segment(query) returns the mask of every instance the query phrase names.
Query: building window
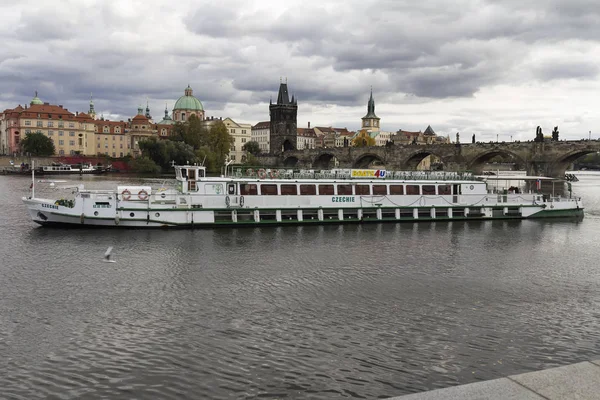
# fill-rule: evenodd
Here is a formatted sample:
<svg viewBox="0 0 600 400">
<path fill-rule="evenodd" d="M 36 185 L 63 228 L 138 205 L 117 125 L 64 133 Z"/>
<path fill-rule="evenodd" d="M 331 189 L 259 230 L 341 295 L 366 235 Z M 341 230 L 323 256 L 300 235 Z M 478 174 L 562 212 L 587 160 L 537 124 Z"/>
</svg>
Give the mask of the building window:
<svg viewBox="0 0 600 400">
<path fill-rule="evenodd" d="M 115 133 L 120 133 L 120 127 L 116 127 L 115 129 Z"/>
<path fill-rule="evenodd" d="M 64 122 L 60 121 L 62 122 L 58 122 L 58 127 L 60 128 L 64 128 Z"/>
<path fill-rule="evenodd" d="M 123 152 L 120 152 L 120 157 L 123 157 Z"/>
<path fill-rule="evenodd" d="M 72 132 L 69 132 L 69 136 L 74 137 L 75 136 L 75 132 L 74 131 L 70 131 Z"/>
<path fill-rule="evenodd" d="M 64 140 L 59 140 L 59 145 L 64 145 Z"/>
<path fill-rule="evenodd" d="M 121 142 L 120 146 L 121 150 L 123 148 L 123 144 Z"/>
<path fill-rule="evenodd" d="M 74 128 L 75 126 L 76 125 L 72 122 L 70 122 L 69 125 L 70 128 Z"/>
<path fill-rule="evenodd" d="M 26 130 L 25 131 L 26 134 L 30 134 L 31 132 L 32 131 L 28 129 Z M 49 132 L 49 136 L 51 133 L 52 132 Z"/>
<path fill-rule="evenodd" d="M 30 126 L 31 125 L 31 121 L 27 120 L 26 119 L 25 124 L 26 126 Z"/>
<path fill-rule="evenodd" d="M 246 143 L 246 138 L 242 138 L 242 143 Z"/>
<path fill-rule="evenodd" d="M 97 146 L 97 148 L 100 148 L 100 143 L 98 143 Z"/>
<path fill-rule="evenodd" d="M 108 126 L 104 126 L 103 129 L 103 133 L 109 133 L 109 128 Z"/>
<path fill-rule="evenodd" d="M 53 127 L 53 121 L 48 121 L 47 124 L 48 127 Z"/>
<path fill-rule="evenodd" d="M 64 150 L 62 149 L 59 150 L 59 155 L 64 155 Z"/>
<path fill-rule="evenodd" d="M 186 119 L 186 115 L 183 111 L 181 114 L 181 121 L 185 121 Z"/>
<path fill-rule="evenodd" d="M 231 160 L 235 161 L 236 160 L 236 156 L 235 155 L 231 155 Z"/>
<path fill-rule="evenodd" d="M 41 121 L 37 121 L 37 127 L 43 127 L 43 122 Z"/>
<path fill-rule="evenodd" d="M 70 146 L 74 146 L 75 145 L 75 141 L 74 140 L 70 140 L 69 143 Z"/>
<path fill-rule="evenodd" d="M 74 155 L 75 154 L 75 150 L 70 150 L 70 155 Z"/>
<path fill-rule="evenodd" d="M 112 156 L 115 157 L 116 156 L 116 152 L 112 152 Z"/>
<path fill-rule="evenodd" d="M 108 145 L 107 142 L 105 145 L 105 149 L 108 149 Z"/>
<path fill-rule="evenodd" d="M 242 134 L 246 134 L 247 131 L 246 130 L 242 130 Z"/>
<path fill-rule="evenodd" d="M 230 129 L 230 133 L 233 133 L 231 134 L 235 133 L 235 129 L 231 128 L 233 129 Z"/>
<path fill-rule="evenodd" d="M 57 135 L 62 136 L 64 135 L 64 132 L 63 131 L 59 131 L 59 134 Z"/>
</svg>

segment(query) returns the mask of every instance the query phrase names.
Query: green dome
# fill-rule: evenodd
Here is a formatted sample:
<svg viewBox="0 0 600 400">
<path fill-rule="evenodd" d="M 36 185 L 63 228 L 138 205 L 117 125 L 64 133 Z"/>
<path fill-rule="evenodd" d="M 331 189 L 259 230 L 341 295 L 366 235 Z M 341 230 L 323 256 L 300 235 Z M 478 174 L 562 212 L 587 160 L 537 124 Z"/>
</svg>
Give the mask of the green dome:
<svg viewBox="0 0 600 400">
<path fill-rule="evenodd" d="M 39 99 L 37 95 L 37 90 L 35 93 L 35 97 L 31 100 L 30 105 L 36 105 L 34 104 L 43 105 L 43 102 Z"/>
<path fill-rule="evenodd" d="M 200 111 L 204 111 L 202 103 L 195 97 L 193 95 L 193 91 L 189 85 L 185 90 L 185 94 L 178 99 L 173 109 L 176 110 L 185 110 Z"/>
</svg>

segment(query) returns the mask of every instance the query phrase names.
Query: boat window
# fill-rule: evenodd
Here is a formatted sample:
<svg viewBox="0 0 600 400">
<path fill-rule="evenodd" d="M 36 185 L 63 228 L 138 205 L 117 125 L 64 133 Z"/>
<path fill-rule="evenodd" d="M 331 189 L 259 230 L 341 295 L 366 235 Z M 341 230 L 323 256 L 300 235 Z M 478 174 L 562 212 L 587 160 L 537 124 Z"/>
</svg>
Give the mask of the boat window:
<svg viewBox="0 0 600 400">
<path fill-rule="evenodd" d="M 409 195 L 419 195 L 420 193 L 420 186 L 418 185 L 406 185 L 406 194 Z"/>
<path fill-rule="evenodd" d="M 282 184 L 280 189 L 281 195 L 297 195 L 297 186 L 294 184 Z"/>
<path fill-rule="evenodd" d="M 261 189 L 261 194 L 264 195 L 276 195 L 278 194 L 277 185 L 275 184 L 262 184 L 260 185 Z"/>
<path fill-rule="evenodd" d="M 228 189 L 228 194 L 231 195 L 235 195 L 236 190 L 236 185 L 232 183 L 231 183 L 227 185 Z"/>
<path fill-rule="evenodd" d="M 355 189 L 356 195 L 370 195 L 370 185 L 366 184 L 359 184 L 361 185 L 356 185 Z"/>
<path fill-rule="evenodd" d="M 319 195 L 334 195 L 334 189 L 333 185 L 325 185 L 321 184 L 323 185 L 319 185 Z"/>
<path fill-rule="evenodd" d="M 373 185 L 373 195 L 387 195 L 387 185 Z"/>
<path fill-rule="evenodd" d="M 257 185 L 255 184 L 241 184 L 240 187 L 240 194 L 243 195 L 258 195 Z"/>
<path fill-rule="evenodd" d="M 438 185 L 438 194 L 441 195 L 451 195 L 451 185 Z"/>
<path fill-rule="evenodd" d="M 338 186 L 337 184 L 337 194 L 340 195 L 352 195 L 352 185 L 339 184 Z"/>
<path fill-rule="evenodd" d="M 422 194 L 425 195 L 434 195 L 436 194 L 435 185 L 423 185 L 422 188 Z"/>
<path fill-rule="evenodd" d="M 316 195 L 316 185 L 303 184 L 301 185 L 300 186 L 300 195 Z"/>
<path fill-rule="evenodd" d="M 403 195 L 404 193 L 404 189 L 403 185 L 390 185 L 390 195 Z"/>
</svg>

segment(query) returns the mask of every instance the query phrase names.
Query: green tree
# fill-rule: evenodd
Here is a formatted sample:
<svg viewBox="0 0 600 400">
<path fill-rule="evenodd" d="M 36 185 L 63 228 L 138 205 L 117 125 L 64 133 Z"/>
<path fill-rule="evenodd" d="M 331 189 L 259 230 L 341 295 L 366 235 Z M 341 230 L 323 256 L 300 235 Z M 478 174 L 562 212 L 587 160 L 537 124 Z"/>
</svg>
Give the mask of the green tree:
<svg viewBox="0 0 600 400">
<path fill-rule="evenodd" d="M 258 142 L 254 141 L 250 141 L 245 144 L 242 148 L 246 152 L 255 156 L 261 153 L 260 146 Z"/>
<path fill-rule="evenodd" d="M 193 147 L 181 141 L 162 140 L 158 140 L 155 138 L 149 138 L 151 139 L 140 141 L 138 144 L 143 156 L 147 157 L 153 161 L 156 164 L 161 167 L 163 171 L 170 171 L 172 161 L 179 165 L 183 165 L 187 163 L 193 164 L 199 161 Z"/>
<path fill-rule="evenodd" d="M 53 141 L 40 132 L 30 133 L 26 134 L 25 138 L 21 142 L 21 147 L 23 151 L 32 155 L 37 156 L 50 156 L 54 155 L 55 151 L 55 147 Z"/>
<path fill-rule="evenodd" d="M 144 174 L 151 174 L 156 175 L 161 172 L 161 167 L 154 162 L 153 160 L 146 156 L 136 158 L 132 160 L 128 163 L 132 171 L 137 173 Z"/>
<path fill-rule="evenodd" d="M 219 172 L 223 166 L 226 158 L 229 153 L 234 140 L 229 133 L 227 128 L 223 122 L 219 121 L 212 125 L 208 131 L 207 144 L 206 146 L 212 155 L 213 164 L 207 164 L 208 171 Z"/>
</svg>

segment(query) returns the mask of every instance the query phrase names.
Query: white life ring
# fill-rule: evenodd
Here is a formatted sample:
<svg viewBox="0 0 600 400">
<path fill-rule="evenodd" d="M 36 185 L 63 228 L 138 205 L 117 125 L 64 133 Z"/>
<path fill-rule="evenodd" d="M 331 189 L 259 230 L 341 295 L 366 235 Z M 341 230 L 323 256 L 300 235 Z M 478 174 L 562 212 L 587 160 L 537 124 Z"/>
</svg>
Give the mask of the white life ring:
<svg viewBox="0 0 600 400">
<path fill-rule="evenodd" d="M 259 171 L 258 169 L 258 177 L 261 179 L 265 179 L 266 177 L 266 171 L 264 169 L 260 169 Z"/>
<path fill-rule="evenodd" d="M 243 207 L 244 205 L 244 196 L 240 196 L 239 200 L 240 204 L 240 207 Z"/>
<path fill-rule="evenodd" d="M 230 197 L 228 196 L 226 196 L 225 201 L 227 207 L 230 207 Z"/>
<path fill-rule="evenodd" d="M 121 192 L 122 198 L 122 199 L 126 201 L 130 199 L 131 197 L 131 192 L 127 189 L 126 189 Z"/>
<path fill-rule="evenodd" d="M 138 192 L 138 198 L 141 200 L 147 200 L 148 198 L 148 193 L 144 190 L 143 189 Z"/>
</svg>

